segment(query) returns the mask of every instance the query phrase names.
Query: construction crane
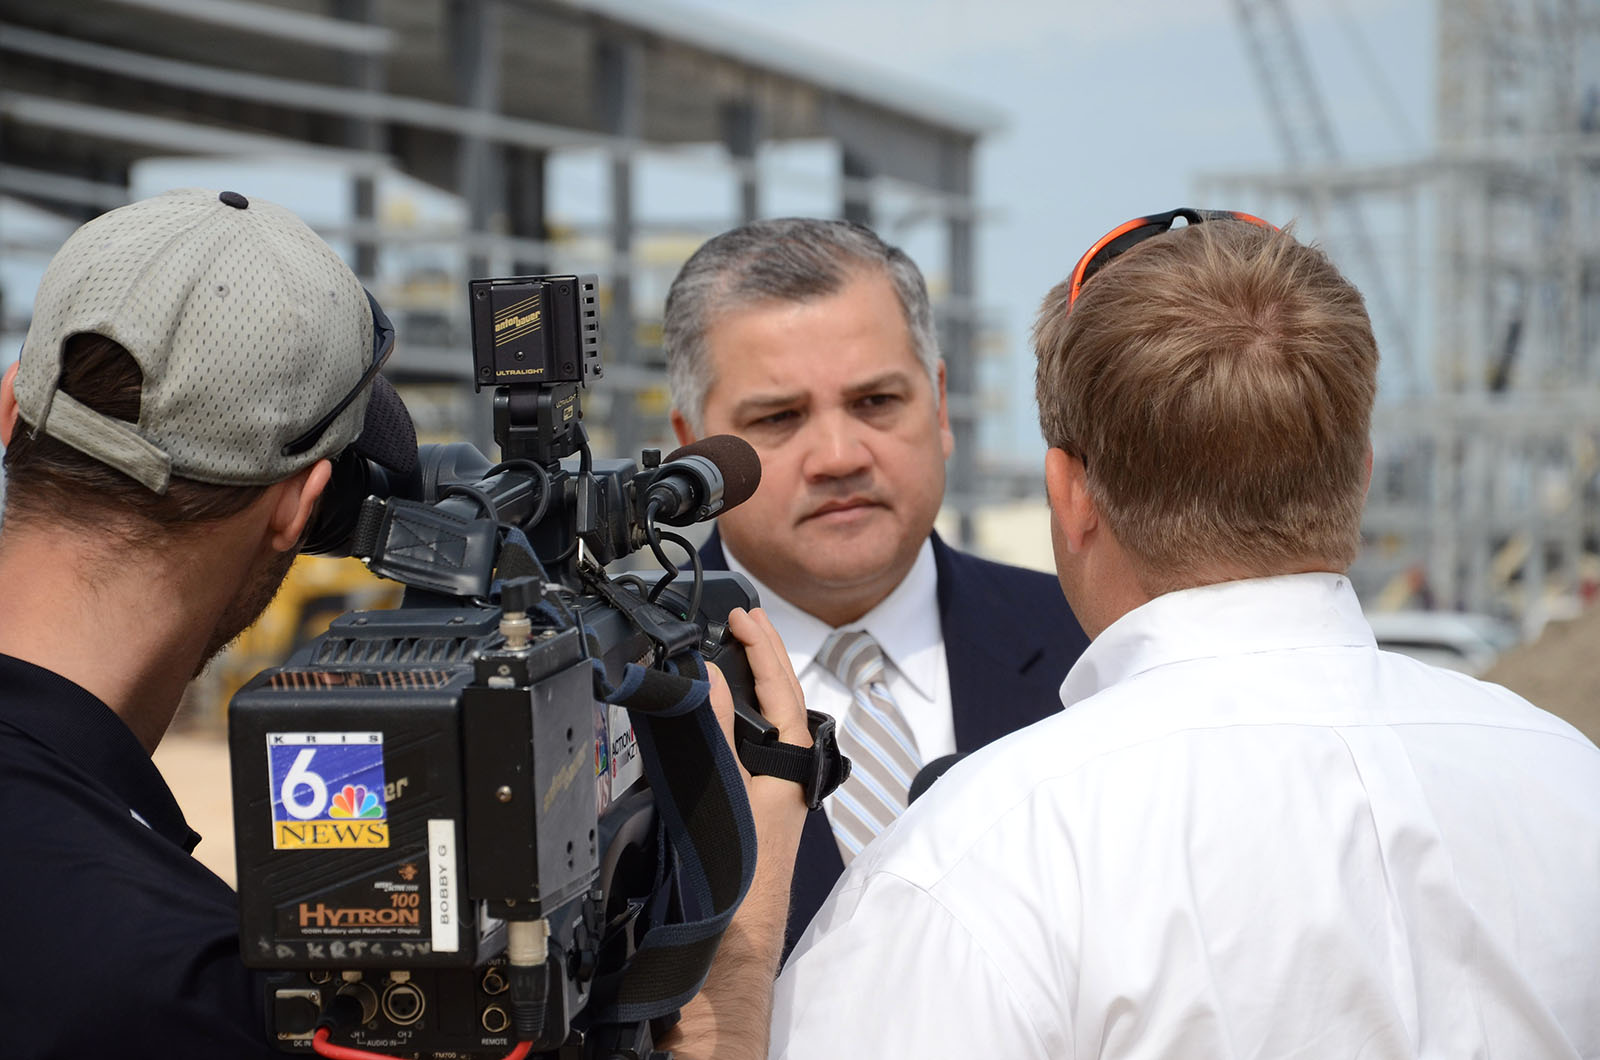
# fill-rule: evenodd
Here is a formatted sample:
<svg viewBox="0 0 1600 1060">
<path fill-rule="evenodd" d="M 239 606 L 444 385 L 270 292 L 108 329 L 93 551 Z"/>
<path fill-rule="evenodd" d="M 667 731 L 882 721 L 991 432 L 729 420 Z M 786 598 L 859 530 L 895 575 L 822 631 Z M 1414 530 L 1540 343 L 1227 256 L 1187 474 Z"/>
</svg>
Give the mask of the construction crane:
<svg viewBox="0 0 1600 1060">
<path fill-rule="evenodd" d="M 1234 0 L 1234 9 L 1241 33 L 1288 167 L 1292 170 L 1336 167 L 1343 160 L 1334 128 L 1318 87 L 1287 0 Z M 1334 189 L 1329 198 L 1347 233 L 1355 262 L 1366 279 L 1364 286 L 1375 318 L 1395 347 L 1396 361 L 1403 366 L 1403 383 L 1409 395 L 1417 393 L 1419 376 L 1414 358 L 1411 322 L 1398 304 L 1360 203 L 1353 193 Z"/>
</svg>

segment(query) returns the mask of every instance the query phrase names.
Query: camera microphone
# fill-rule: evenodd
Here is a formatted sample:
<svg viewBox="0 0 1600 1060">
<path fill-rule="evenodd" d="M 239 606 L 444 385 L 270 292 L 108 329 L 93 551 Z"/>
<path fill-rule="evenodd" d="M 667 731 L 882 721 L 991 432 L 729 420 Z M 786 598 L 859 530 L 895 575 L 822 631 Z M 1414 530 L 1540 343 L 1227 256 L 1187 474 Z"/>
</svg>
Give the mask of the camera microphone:
<svg viewBox="0 0 1600 1060">
<path fill-rule="evenodd" d="M 745 441 L 733 435 L 714 435 L 696 441 L 673 452 L 660 466 L 646 493 L 644 504 L 646 511 L 654 507 L 656 520 L 669 525 L 682 526 L 708 519 L 745 501 L 755 492 L 761 477 L 761 463 L 754 449 Z"/>
</svg>

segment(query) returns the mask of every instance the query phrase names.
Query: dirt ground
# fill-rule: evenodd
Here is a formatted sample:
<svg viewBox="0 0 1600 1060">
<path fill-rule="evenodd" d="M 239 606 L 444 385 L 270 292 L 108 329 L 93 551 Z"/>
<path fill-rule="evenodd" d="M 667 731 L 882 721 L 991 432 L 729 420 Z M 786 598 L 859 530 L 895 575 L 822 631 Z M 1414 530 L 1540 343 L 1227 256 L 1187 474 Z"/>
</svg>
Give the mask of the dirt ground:
<svg viewBox="0 0 1600 1060">
<path fill-rule="evenodd" d="M 1514 690 L 1537 705 L 1567 720 L 1596 743 L 1600 743 L 1600 606 L 1593 606 L 1574 620 L 1549 624 L 1537 641 L 1513 648 L 1500 657 L 1484 678 Z"/>
<path fill-rule="evenodd" d="M 1538 641 L 1508 651 L 1485 677 L 1506 686 L 1570 722 L 1600 744 L 1600 607 L 1594 607 L 1576 620 L 1551 624 Z M 201 861 L 232 885 L 235 881 L 229 772 L 225 743 L 221 733 L 202 727 L 192 727 L 169 733 L 154 758 L 174 792 L 190 824 L 204 837 L 195 854 Z"/>
</svg>

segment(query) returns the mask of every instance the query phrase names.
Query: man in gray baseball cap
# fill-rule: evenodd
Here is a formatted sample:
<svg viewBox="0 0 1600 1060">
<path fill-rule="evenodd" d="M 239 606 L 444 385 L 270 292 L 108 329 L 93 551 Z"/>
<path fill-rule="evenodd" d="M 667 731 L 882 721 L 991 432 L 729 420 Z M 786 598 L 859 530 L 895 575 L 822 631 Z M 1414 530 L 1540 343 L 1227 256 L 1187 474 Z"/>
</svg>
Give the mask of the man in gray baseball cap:
<svg viewBox="0 0 1600 1060">
<path fill-rule="evenodd" d="M 0 380 L 0 434 L 8 483 L 0 529 L 0 814 L 8 843 L 0 878 L 0 1036 L 7 1056 L 240 1057 L 268 1055 L 261 995 L 238 958 L 236 896 L 189 855 L 197 840 L 151 759 L 189 680 L 270 602 L 299 548 L 338 455 L 350 448 L 400 473 L 415 465 L 415 435 L 399 398 L 378 373 L 395 341 L 388 319 L 337 255 L 288 210 L 235 193 L 183 190 L 131 204 L 85 224 L 62 246 L 45 273 L 20 359 Z"/>
</svg>

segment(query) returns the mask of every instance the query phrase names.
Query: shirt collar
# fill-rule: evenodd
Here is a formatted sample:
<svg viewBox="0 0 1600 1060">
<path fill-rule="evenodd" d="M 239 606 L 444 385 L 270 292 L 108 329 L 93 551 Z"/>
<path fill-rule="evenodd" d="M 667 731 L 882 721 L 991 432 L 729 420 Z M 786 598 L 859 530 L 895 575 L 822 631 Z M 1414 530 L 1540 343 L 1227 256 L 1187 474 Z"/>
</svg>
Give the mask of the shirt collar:
<svg viewBox="0 0 1600 1060">
<path fill-rule="evenodd" d="M 937 569 L 930 540 L 924 540 L 910 570 L 890 594 L 862 618 L 841 628 L 867 630 L 878 643 L 888 661 L 924 698 L 935 699 L 942 633 L 937 596 Z M 729 568 L 749 579 L 758 591 L 764 609 L 781 634 L 797 673 L 814 664 L 818 652 L 834 628 L 773 592 L 749 572 L 723 543 Z"/>
<path fill-rule="evenodd" d="M 120 717 L 90 692 L 51 671 L 0 653 L 0 722 L 10 725 L 79 770 L 129 809 L 134 818 L 190 853 L 201 838 L 187 824 L 177 802 L 152 759 Z"/>
<path fill-rule="evenodd" d="M 1190 660 L 1299 648 L 1341 646 L 1375 646 L 1375 639 L 1348 578 L 1338 573 L 1318 572 L 1223 583 L 1164 594 L 1123 615 L 1092 641 L 1061 685 L 1061 700 L 1067 707 L 1132 676 L 1168 664 Z"/>
</svg>

